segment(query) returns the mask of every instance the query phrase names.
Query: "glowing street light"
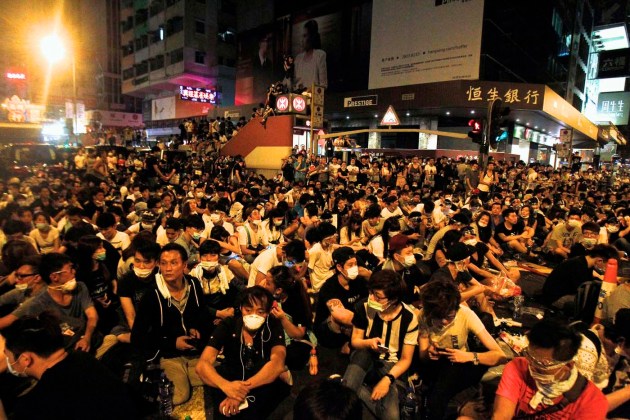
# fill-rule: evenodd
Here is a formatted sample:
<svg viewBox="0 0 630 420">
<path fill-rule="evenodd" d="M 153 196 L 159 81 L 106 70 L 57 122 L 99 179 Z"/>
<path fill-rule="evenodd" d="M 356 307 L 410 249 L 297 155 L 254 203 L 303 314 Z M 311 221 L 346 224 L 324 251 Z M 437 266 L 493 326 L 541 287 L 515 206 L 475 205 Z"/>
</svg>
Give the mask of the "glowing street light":
<svg viewBox="0 0 630 420">
<path fill-rule="evenodd" d="M 43 38 L 40 43 L 41 52 L 48 62 L 52 64 L 57 62 L 64 58 L 66 54 L 66 50 L 63 42 L 60 37 L 54 34 L 50 34 Z"/>
<path fill-rule="evenodd" d="M 44 56 L 51 66 L 60 61 L 66 56 L 66 49 L 63 41 L 57 34 L 50 34 L 41 39 L 40 46 L 43 57 Z M 73 90 L 73 133 L 75 137 L 75 143 L 78 143 L 77 138 L 78 121 L 77 114 L 77 96 L 76 73 L 76 66 L 74 53 L 71 53 Z"/>
</svg>

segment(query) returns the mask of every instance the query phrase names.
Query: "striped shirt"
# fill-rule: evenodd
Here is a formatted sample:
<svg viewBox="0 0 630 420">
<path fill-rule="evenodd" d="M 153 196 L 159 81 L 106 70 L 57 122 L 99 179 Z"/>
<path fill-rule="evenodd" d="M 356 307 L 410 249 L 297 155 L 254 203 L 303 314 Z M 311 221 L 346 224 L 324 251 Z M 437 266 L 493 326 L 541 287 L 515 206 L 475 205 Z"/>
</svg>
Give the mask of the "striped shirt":
<svg viewBox="0 0 630 420">
<path fill-rule="evenodd" d="M 382 345 L 389 348 L 389 352 L 380 354 L 379 359 L 396 363 L 402 356 L 403 344 L 413 345 L 414 346 L 418 344 L 418 321 L 416 316 L 414 315 L 413 308 L 406 304 L 402 303 L 402 308 L 396 317 L 389 321 L 384 321 L 378 314 L 378 312 L 367 306 L 367 299 L 358 302 L 352 322 L 354 327 L 364 331 L 364 339 L 380 337 Z"/>
</svg>

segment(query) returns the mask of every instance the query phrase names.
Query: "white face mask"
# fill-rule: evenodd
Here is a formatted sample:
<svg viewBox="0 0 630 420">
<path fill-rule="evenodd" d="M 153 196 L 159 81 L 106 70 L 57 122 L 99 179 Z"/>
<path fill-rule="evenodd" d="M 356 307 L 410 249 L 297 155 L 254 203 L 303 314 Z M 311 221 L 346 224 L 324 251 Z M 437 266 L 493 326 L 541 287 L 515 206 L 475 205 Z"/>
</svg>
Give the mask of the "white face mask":
<svg viewBox="0 0 630 420">
<path fill-rule="evenodd" d="M 568 226 L 575 228 L 580 227 L 582 225 L 580 221 L 573 219 L 572 219 L 568 221 Z"/>
<path fill-rule="evenodd" d="M 475 238 L 471 238 L 473 239 L 469 239 L 464 242 L 466 245 L 475 246 L 477 244 L 478 240 Z"/>
<path fill-rule="evenodd" d="M 21 372 L 16 371 L 14 367 L 15 364 L 17 364 L 17 359 L 12 365 L 9 360 L 8 356 L 6 356 L 7 370 L 13 375 L 17 377 L 25 377 L 29 376 L 24 372 L 26 368 Z"/>
<path fill-rule="evenodd" d="M 16 289 L 22 291 L 24 291 L 28 289 L 28 284 L 26 283 L 16 283 L 15 288 Z"/>
<path fill-rule="evenodd" d="M 211 214 L 210 217 L 210 221 L 214 224 L 218 223 L 221 220 L 221 216 L 218 214 Z"/>
<path fill-rule="evenodd" d="M 410 268 L 412 266 L 416 264 L 416 259 L 414 255 L 412 254 L 413 255 L 408 255 L 404 257 L 404 259 L 401 263 L 402 266 L 406 268 Z"/>
<path fill-rule="evenodd" d="M 606 228 L 609 233 L 617 233 L 619 231 L 619 227 L 614 225 L 609 225 L 611 226 L 607 226 L 607 228 Z"/>
<path fill-rule="evenodd" d="M 478 226 L 482 228 L 486 228 L 488 225 L 487 223 L 483 222 L 478 222 Z"/>
<path fill-rule="evenodd" d="M 153 269 L 143 269 L 135 267 L 134 266 L 133 270 L 136 276 L 140 278 L 147 278 L 153 271 Z"/>
<path fill-rule="evenodd" d="M 273 223 L 276 226 L 281 226 L 283 221 L 281 220 L 274 220 Z"/>
<path fill-rule="evenodd" d="M 152 230 L 154 226 L 153 224 L 147 223 L 141 223 L 141 225 L 142 229 L 147 230 Z"/>
<path fill-rule="evenodd" d="M 70 293 L 76 289 L 77 285 L 76 279 L 73 278 L 67 282 L 59 286 L 48 287 L 54 290 L 59 290 L 63 292 L 64 293 Z"/>
<path fill-rule="evenodd" d="M 358 276 L 359 271 L 358 266 L 355 265 L 347 270 L 346 278 L 353 280 Z"/>
<path fill-rule="evenodd" d="M 257 330 L 262 326 L 265 321 L 265 318 L 257 314 L 251 314 L 243 316 L 243 321 L 245 326 L 248 330 L 253 331 Z"/>
<path fill-rule="evenodd" d="M 210 270 L 216 268 L 219 263 L 218 261 L 200 261 L 199 264 L 202 268 Z"/>
<path fill-rule="evenodd" d="M 400 231 L 390 231 L 389 233 L 389 237 L 392 238 L 397 235 L 400 234 Z"/>
</svg>

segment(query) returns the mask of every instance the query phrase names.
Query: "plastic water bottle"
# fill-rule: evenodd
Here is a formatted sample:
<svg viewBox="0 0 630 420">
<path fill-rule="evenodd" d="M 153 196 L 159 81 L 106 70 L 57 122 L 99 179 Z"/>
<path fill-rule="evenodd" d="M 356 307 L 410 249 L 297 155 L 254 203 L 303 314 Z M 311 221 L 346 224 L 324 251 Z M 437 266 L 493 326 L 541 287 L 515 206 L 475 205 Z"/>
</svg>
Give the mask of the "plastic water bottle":
<svg viewBox="0 0 630 420">
<path fill-rule="evenodd" d="M 165 373 L 162 372 L 159 383 L 159 409 L 160 415 L 164 418 L 170 418 L 173 412 L 173 385 L 171 381 L 167 378 Z"/>
<path fill-rule="evenodd" d="M 419 402 L 413 387 L 409 386 L 406 389 L 406 394 L 404 399 L 402 403 L 400 418 L 404 420 L 414 420 L 418 418 Z"/>
</svg>

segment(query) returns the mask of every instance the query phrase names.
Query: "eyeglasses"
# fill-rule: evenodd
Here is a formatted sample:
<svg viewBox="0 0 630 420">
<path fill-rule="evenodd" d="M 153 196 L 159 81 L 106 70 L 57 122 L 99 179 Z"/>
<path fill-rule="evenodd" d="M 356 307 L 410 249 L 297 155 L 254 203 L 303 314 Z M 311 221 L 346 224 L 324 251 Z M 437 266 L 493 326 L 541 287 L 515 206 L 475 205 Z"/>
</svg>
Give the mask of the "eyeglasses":
<svg viewBox="0 0 630 420">
<path fill-rule="evenodd" d="M 38 273 L 15 273 L 15 277 L 19 280 L 21 280 L 31 276 L 38 275 Z"/>
<path fill-rule="evenodd" d="M 69 270 L 62 270 L 50 273 L 53 274 L 58 274 L 74 272 L 75 271 L 75 267 L 74 264 L 71 264 Z"/>
</svg>

